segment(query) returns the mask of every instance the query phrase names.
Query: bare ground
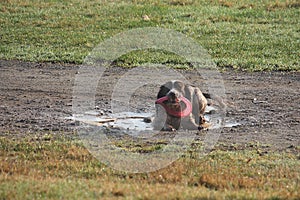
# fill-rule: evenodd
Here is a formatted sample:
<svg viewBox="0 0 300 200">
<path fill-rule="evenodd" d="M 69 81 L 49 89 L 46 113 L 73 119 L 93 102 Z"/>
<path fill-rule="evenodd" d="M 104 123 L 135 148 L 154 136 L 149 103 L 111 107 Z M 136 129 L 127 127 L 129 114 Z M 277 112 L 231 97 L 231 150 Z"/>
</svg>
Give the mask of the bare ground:
<svg viewBox="0 0 300 200">
<path fill-rule="evenodd" d="M 225 86 L 228 104 L 227 117 L 242 124 L 240 126 L 229 128 L 222 128 L 218 148 L 233 149 L 254 148 L 259 146 L 267 151 L 285 151 L 295 153 L 299 155 L 300 149 L 300 72 L 257 72 L 253 73 L 229 70 L 221 72 Z M 7 137 L 22 137 L 32 134 L 42 134 L 50 132 L 54 134 L 74 134 L 76 130 L 76 123 L 64 118 L 72 115 L 72 96 L 74 79 L 79 67 L 75 65 L 42 63 L 33 63 L 17 61 L 8 61 L 0 60 L 0 135 Z M 109 112 L 111 93 L 116 82 L 125 71 L 121 68 L 114 68 L 105 74 L 105 85 L 103 85 L 100 93 L 95 101 L 100 111 Z M 191 83 L 197 84 L 200 77 L 191 71 L 181 71 Z M 159 88 L 151 88 L 154 90 L 139 90 L 139 95 L 146 99 L 152 99 L 157 95 L 152 93 Z"/>
</svg>

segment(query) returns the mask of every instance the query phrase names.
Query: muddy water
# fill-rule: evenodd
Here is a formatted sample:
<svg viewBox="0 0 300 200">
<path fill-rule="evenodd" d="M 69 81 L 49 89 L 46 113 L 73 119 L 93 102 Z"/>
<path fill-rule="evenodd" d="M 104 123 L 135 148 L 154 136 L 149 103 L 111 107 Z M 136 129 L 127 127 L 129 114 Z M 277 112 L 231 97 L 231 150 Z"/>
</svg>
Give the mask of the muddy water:
<svg viewBox="0 0 300 200">
<path fill-rule="evenodd" d="M 99 126 L 115 128 L 124 129 L 134 131 L 149 131 L 153 130 L 152 124 L 144 120 L 146 118 L 150 118 L 154 116 L 154 113 L 145 113 L 125 112 L 117 113 L 106 115 L 101 115 L 101 112 L 93 111 L 88 111 L 88 112 L 70 117 L 66 119 L 71 119 L 75 121 L 79 121 L 85 123 Z M 228 128 L 229 127 L 235 127 L 241 125 L 241 124 L 237 122 L 232 119 L 228 119 L 224 120 L 217 111 L 217 109 L 209 105 L 206 110 L 205 117 L 206 121 L 210 124 L 209 129 L 216 129 L 224 127 Z"/>
</svg>

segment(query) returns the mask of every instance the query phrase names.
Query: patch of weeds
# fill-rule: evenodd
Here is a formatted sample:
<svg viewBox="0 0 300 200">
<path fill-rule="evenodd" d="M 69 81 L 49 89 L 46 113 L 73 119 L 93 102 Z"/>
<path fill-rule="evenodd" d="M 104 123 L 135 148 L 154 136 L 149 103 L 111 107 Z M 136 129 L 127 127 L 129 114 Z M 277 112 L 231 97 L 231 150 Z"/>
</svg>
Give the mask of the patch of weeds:
<svg viewBox="0 0 300 200">
<path fill-rule="evenodd" d="M 116 141 L 118 142 L 113 142 L 115 146 L 129 152 L 144 153 L 149 153 L 163 149 L 165 145 L 165 143 L 162 143 L 158 141 L 148 142 L 150 141 Z"/>
<path fill-rule="evenodd" d="M 141 50 L 133 51 L 128 54 L 126 54 L 122 56 L 113 62 L 113 65 L 118 66 L 130 68 L 140 66 L 144 64 L 150 63 L 155 64 L 160 64 L 176 68 L 188 68 L 190 65 L 185 59 L 173 53 L 160 50 L 149 49 L 147 50 Z"/>
</svg>

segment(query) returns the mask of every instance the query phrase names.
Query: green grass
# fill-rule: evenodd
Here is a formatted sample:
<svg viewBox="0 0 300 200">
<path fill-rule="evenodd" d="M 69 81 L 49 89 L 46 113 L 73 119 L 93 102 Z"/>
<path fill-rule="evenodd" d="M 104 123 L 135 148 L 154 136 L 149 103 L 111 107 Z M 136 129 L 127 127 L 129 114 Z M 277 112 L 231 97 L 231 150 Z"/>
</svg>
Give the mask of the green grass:
<svg viewBox="0 0 300 200">
<path fill-rule="evenodd" d="M 194 39 L 206 49 L 220 68 L 230 67 L 237 69 L 244 69 L 253 71 L 268 70 L 299 70 L 300 43 L 299 28 L 300 4 L 297 0 L 266 1 L 235 0 L 222 1 L 214 0 L 210 1 L 194 0 L 166 0 L 162 1 L 154 0 L 146 1 L 142 0 L 126 1 L 83 1 L 79 0 L 67 1 L 29 1 L 5 0 L 0 3 L 0 59 L 16 59 L 39 62 L 53 62 L 82 63 L 84 59 L 93 48 L 102 41 L 126 30 L 143 27 L 161 27 L 175 30 L 185 34 Z M 132 67 L 145 62 L 164 63 L 179 65 L 186 65 L 185 61 L 173 55 L 162 53 L 154 53 L 137 52 L 122 56 L 116 63 L 121 66 Z M 150 20 L 143 20 L 143 15 L 149 16 Z"/>
<path fill-rule="evenodd" d="M 263 155 L 259 154 L 259 146 L 254 150 L 225 151 L 215 150 L 207 156 L 201 159 L 195 158 L 195 151 L 188 151 L 179 159 L 166 168 L 149 173 L 134 174 L 116 171 L 102 164 L 91 155 L 79 142 L 61 137 L 30 137 L 18 139 L 0 137 L 0 199 L 120 199 L 209 199 L 300 199 L 300 178 L 299 157 L 294 154 L 269 152 Z M 149 149 L 149 145 L 145 145 L 145 150 Z"/>
</svg>

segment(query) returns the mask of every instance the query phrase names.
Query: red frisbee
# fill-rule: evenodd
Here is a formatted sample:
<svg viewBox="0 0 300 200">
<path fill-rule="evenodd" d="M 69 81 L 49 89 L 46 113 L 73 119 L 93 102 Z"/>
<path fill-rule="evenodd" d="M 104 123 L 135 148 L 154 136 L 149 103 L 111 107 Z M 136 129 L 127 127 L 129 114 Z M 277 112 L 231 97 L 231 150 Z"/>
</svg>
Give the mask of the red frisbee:
<svg viewBox="0 0 300 200">
<path fill-rule="evenodd" d="M 169 97 L 165 96 L 161 98 L 160 98 L 155 101 L 155 104 L 159 104 L 163 106 L 168 114 L 169 114 L 176 117 L 185 117 L 189 115 L 192 111 L 192 106 L 190 101 L 184 97 L 181 97 L 180 100 L 186 105 L 184 110 L 178 111 L 173 110 L 168 107 L 164 102 L 168 100 L 168 98 Z"/>
</svg>

